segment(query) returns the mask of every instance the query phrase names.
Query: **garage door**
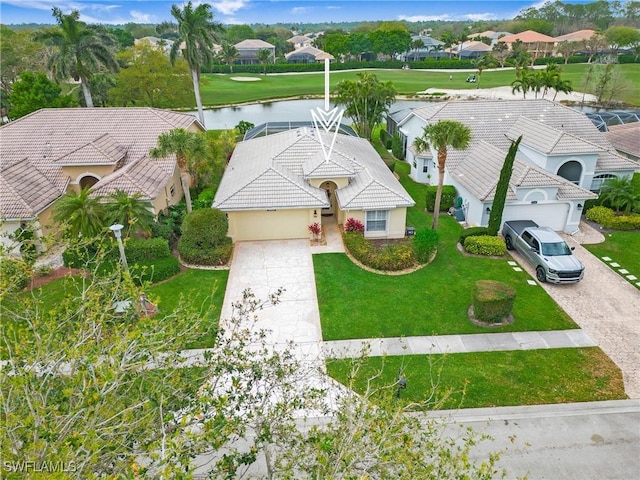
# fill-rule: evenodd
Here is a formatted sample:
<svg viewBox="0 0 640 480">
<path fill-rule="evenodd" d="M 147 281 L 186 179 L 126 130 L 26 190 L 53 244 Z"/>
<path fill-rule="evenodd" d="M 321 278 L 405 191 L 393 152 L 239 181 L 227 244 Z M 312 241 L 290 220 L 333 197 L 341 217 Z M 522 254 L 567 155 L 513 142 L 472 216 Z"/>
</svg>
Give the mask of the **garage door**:
<svg viewBox="0 0 640 480">
<path fill-rule="evenodd" d="M 307 238 L 309 237 L 308 225 L 310 224 L 310 210 L 302 209 L 290 210 L 268 211 L 228 212 L 230 228 L 230 234 L 235 241 L 264 240 Z"/>
<path fill-rule="evenodd" d="M 503 221 L 516 220 L 532 220 L 541 226 L 545 226 L 557 231 L 563 231 L 566 225 L 569 209 L 569 204 L 565 203 L 543 204 L 509 205 L 505 206 L 503 217 Z"/>
</svg>

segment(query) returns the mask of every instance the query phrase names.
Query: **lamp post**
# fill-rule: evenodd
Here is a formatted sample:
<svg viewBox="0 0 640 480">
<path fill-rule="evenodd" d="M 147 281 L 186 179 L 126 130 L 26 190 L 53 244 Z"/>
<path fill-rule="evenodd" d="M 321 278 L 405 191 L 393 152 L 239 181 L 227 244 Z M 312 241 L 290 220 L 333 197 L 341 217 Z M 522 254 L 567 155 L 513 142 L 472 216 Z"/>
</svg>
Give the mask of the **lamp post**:
<svg viewBox="0 0 640 480">
<path fill-rule="evenodd" d="M 123 265 L 126 272 L 129 273 L 128 264 L 126 258 L 123 244 L 122 239 L 122 233 L 123 225 L 119 224 L 115 224 L 108 227 L 114 234 L 117 240 L 120 254 L 121 261 Z"/>
</svg>

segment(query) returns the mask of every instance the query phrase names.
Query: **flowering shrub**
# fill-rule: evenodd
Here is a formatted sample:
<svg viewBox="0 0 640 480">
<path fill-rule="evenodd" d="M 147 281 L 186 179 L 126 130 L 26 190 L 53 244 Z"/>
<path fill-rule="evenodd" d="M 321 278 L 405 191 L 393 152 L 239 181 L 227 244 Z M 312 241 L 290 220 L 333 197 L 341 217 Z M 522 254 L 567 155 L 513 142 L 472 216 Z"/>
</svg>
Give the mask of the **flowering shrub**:
<svg viewBox="0 0 640 480">
<path fill-rule="evenodd" d="M 321 227 L 319 223 L 316 222 L 308 226 L 309 231 L 313 234 L 314 240 L 318 240 L 320 236 L 321 232 Z"/>
<path fill-rule="evenodd" d="M 360 221 L 354 218 L 350 217 L 349 219 L 348 217 L 345 227 L 345 231 L 348 232 L 358 232 L 363 233 L 364 231 L 364 224 Z"/>
</svg>

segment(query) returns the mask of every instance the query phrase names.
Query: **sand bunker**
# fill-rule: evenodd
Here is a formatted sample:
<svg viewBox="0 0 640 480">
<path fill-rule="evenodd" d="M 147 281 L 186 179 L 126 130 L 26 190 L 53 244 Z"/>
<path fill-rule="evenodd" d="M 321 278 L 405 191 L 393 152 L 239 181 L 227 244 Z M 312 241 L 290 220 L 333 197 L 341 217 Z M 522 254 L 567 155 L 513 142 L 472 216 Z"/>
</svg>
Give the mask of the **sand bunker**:
<svg viewBox="0 0 640 480">
<path fill-rule="evenodd" d="M 261 81 L 261 78 L 251 77 L 231 77 L 231 80 L 236 81 L 242 82 L 246 82 Z"/>
<path fill-rule="evenodd" d="M 483 89 L 454 90 L 450 89 L 430 88 L 416 93 L 420 95 L 431 95 L 439 93 L 452 98 L 481 99 L 502 99 L 506 100 L 519 99 L 523 99 L 523 92 L 513 92 L 511 87 L 506 86 Z M 573 92 L 566 94 L 562 92 L 558 92 L 555 99 L 557 101 L 581 102 L 584 96 L 584 101 L 589 102 L 595 101 L 595 96 L 590 94 L 585 94 L 578 92 Z M 550 89 L 544 97 L 542 92 L 538 93 L 537 98 L 553 99 L 556 92 Z M 531 99 L 536 98 L 535 92 L 528 92 L 526 98 Z"/>
</svg>

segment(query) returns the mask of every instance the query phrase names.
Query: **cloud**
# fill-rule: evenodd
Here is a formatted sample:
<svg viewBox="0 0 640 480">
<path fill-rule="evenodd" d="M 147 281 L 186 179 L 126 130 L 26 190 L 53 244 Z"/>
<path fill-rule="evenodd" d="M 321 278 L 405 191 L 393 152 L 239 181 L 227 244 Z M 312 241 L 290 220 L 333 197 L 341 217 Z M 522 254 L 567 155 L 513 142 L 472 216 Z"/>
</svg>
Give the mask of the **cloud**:
<svg viewBox="0 0 640 480">
<path fill-rule="evenodd" d="M 289 11 L 293 14 L 296 15 L 303 14 L 309 12 L 309 9 L 306 7 L 294 7 Z"/>
<path fill-rule="evenodd" d="M 475 14 L 456 15 L 455 18 L 449 14 L 433 15 L 398 15 L 396 19 L 410 22 L 442 21 L 467 20 L 475 21 L 486 20 L 491 20 L 497 18 L 496 14 L 492 13 L 479 13 Z"/>
<path fill-rule="evenodd" d="M 492 20 L 497 19 L 497 15 L 493 13 L 478 13 L 476 14 L 470 14 L 463 16 L 467 19 L 475 21 Z"/>
<path fill-rule="evenodd" d="M 219 0 L 212 3 L 213 8 L 218 11 L 224 15 L 231 15 L 242 9 L 247 7 L 250 1 L 246 0 Z"/>
<path fill-rule="evenodd" d="M 129 12 L 132 18 L 133 23 L 137 23 L 148 24 L 157 22 L 155 15 L 134 10 L 132 10 Z"/>
</svg>

